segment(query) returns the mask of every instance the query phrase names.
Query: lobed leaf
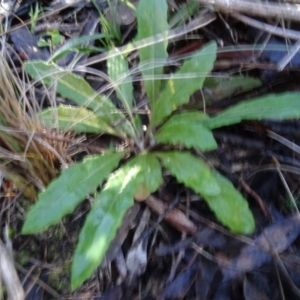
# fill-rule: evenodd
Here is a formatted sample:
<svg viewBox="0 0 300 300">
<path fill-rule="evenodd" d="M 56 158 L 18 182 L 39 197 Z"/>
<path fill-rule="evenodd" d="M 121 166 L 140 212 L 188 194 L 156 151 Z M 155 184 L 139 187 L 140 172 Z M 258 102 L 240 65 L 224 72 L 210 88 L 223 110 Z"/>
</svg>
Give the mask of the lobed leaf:
<svg viewBox="0 0 300 300">
<path fill-rule="evenodd" d="M 203 195 L 203 196 L 211 210 L 213 211 L 220 222 L 224 225 L 231 229 L 233 232 L 241 234 L 252 234 L 255 228 L 255 223 L 252 212 L 249 208 L 248 203 L 243 197 L 240 192 L 236 189 L 230 181 L 216 171 L 213 171 L 213 175 L 215 178 L 221 189 L 221 193 L 217 195 Z"/>
<path fill-rule="evenodd" d="M 155 135 L 154 139 L 162 143 L 175 145 L 179 144 L 183 145 L 188 148 L 192 148 L 193 147 L 198 149 L 201 151 L 206 151 L 213 150 L 217 148 L 217 144 L 211 131 L 201 124 L 201 120 L 202 121 L 208 118 L 206 115 L 200 112 L 184 112 L 173 116 L 163 125 Z"/>
<path fill-rule="evenodd" d="M 197 158 L 188 152 L 169 151 L 171 152 L 159 152 L 155 153 L 162 162 L 165 167 L 169 170 L 172 175 L 176 177 L 178 181 L 191 188 L 196 192 L 202 195 L 216 196 L 221 192 L 220 188 L 218 183 L 212 173 L 209 167 L 201 159 Z"/>
<path fill-rule="evenodd" d="M 107 183 L 102 191 L 94 200 L 93 206 L 87 218 L 79 237 L 79 241 L 74 255 L 71 284 L 73 290 L 82 284 L 85 280 L 91 276 L 93 272 L 102 261 L 110 245 L 116 234 L 117 230 L 121 225 L 124 216 L 129 207 L 133 205 L 133 198 L 141 182 L 145 182 L 146 186 L 151 190 L 157 189 L 162 179 L 161 176 L 159 163 L 155 161 L 155 157 L 151 154 L 143 153 L 131 160 L 109 177 Z"/>
<path fill-rule="evenodd" d="M 119 153 L 107 154 L 91 156 L 86 158 L 81 163 L 75 163 L 69 167 L 62 170 L 61 175 L 56 179 L 50 183 L 46 190 L 39 194 L 37 202 L 29 212 L 22 229 L 22 234 L 30 234 L 39 232 L 45 229 L 49 226 L 58 222 L 64 215 L 71 213 L 80 202 L 89 194 L 95 192 L 97 188 L 102 182 L 115 168 L 124 155 L 124 151 Z"/>
<path fill-rule="evenodd" d="M 126 60 L 123 55 L 119 53 L 119 55 L 108 58 L 107 61 L 108 74 L 116 91 L 118 97 L 121 101 L 128 113 L 131 113 L 133 104 L 133 90 L 132 77 L 129 72 L 128 64 Z M 120 51 L 116 48 L 111 51 L 114 52 L 118 52 Z"/>
<path fill-rule="evenodd" d="M 95 114 L 103 119 L 107 123 L 114 127 L 120 136 L 124 136 L 124 133 L 134 136 L 133 130 L 130 124 L 126 119 L 123 113 L 116 109 L 115 105 L 105 96 L 97 94 L 93 88 L 88 83 L 85 79 L 80 76 L 74 74 L 69 70 L 63 70 L 53 63 L 46 63 L 42 61 L 25 62 L 26 70 L 30 76 L 37 80 L 41 80 L 48 86 L 54 85 L 56 88 L 58 93 L 63 97 L 73 101 L 81 107 L 86 107 L 92 110 Z"/>
<path fill-rule="evenodd" d="M 189 153 L 185 152 L 172 152 L 156 153 L 165 166 L 178 181 L 193 189 L 197 193 L 201 194 L 211 209 L 222 224 L 228 227 L 234 232 L 244 234 L 249 234 L 253 232 L 255 228 L 255 225 L 253 216 L 247 202 L 240 193 L 233 185 L 230 181 L 215 171 L 211 171 L 206 164 Z"/>
<path fill-rule="evenodd" d="M 296 118 L 300 118 L 300 108 L 299 93 L 295 93 L 287 92 L 289 93 L 275 94 L 270 94 L 257 98 L 248 101 L 244 101 L 225 110 L 208 120 L 204 122 L 205 126 L 211 129 L 213 129 L 238 123 L 243 120 L 255 120 L 268 119 L 279 120 Z"/>
<path fill-rule="evenodd" d="M 118 135 L 118 133 L 101 118 L 95 115 L 92 111 L 87 109 L 83 107 L 77 107 L 62 105 L 57 106 L 59 107 L 53 108 L 49 108 L 42 111 L 38 116 L 41 122 L 45 125 L 50 128 L 56 128 L 64 130 L 70 130 L 74 131 L 78 133 L 108 133 L 112 135 Z"/>
<path fill-rule="evenodd" d="M 180 70 L 176 72 L 176 75 L 182 75 L 182 78 L 175 78 L 167 81 L 166 86 L 157 100 L 153 103 L 152 107 L 151 126 L 154 127 L 160 124 L 164 118 L 168 116 L 179 106 L 188 102 L 191 95 L 197 90 L 201 89 L 204 81 L 207 75 L 213 68 L 214 62 L 216 58 L 216 43 L 212 42 L 202 48 L 202 50 L 194 54 L 190 60 L 185 61 Z M 188 78 L 195 73 L 201 73 L 201 76 Z"/>
<path fill-rule="evenodd" d="M 156 99 L 160 90 L 161 80 L 154 80 L 154 76 L 161 75 L 163 74 L 163 63 L 168 59 L 168 54 L 166 50 L 167 46 L 167 40 L 158 43 L 154 40 L 152 45 L 139 49 L 140 67 L 143 76 L 152 78 L 149 80 L 145 80 L 144 83 L 148 98 L 151 105 Z M 140 40 L 151 37 L 161 33 L 162 34 L 168 35 L 169 26 L 167 20 L 168 7 L 166 0 L 154 0 L 150 1 L 146 0 L 140 0 L 136 12 L 138 27 L 138 40 Z M 161 66 L 155 67 L 158 62 Z"/>
</svg>

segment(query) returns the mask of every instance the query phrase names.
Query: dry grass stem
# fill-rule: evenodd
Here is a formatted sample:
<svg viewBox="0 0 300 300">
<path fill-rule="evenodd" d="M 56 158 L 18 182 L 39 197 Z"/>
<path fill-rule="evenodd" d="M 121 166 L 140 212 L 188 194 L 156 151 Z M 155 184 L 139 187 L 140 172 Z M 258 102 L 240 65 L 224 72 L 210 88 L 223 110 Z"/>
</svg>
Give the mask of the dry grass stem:
<svg viewBox="0 0 300 300">
<path fill-rule="evenodd" d="M 1 68 L 0 79 L 0 99 L 1 103 L 0 110 L 0 170 L 5 178 L 11 181 L 20 189 L 24 189 L 24 195 L 30 198 L 35 198 L 36 190 L 41 190 L 56 176 L 62 164 L 65 165 L 67 160 L 67 148 L 68 144 L 44 137 L 38 137 L 37 134 L 42 133 L 61 135 L 63 134 L 45 129 L 38 119 L 37 114 L 39 110 L 36 99 L 33 97 L 33 93 L 28 93 L 30 98 L 26 97 L 26 77 L 22 73 L 23 79 L 16 75 L 16 69 L 12 71 L 5 58 L 0 55 L 0 64 Z"/>
</svg>

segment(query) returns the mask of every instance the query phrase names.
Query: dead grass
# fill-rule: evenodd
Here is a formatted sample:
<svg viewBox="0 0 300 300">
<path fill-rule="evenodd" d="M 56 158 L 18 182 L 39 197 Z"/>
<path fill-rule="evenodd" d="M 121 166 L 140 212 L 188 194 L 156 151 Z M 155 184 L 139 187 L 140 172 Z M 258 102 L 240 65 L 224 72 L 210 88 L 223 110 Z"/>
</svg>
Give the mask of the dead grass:
<svg viewBox="0 0 300 300">
<path fill-rule="evenodd" d="M 14 183 L 17 188 L 22 191 L 25 196 L 31 199 L 35 198 L 36 192 L 44 189 L 47 185 L 56 175 L 62 163 L 68 160 L 67 149 L 67 145 L 63 138 L 65 133 L 50 130 L 43 127 L 38 118 L 37 114 L 40 109 L 35 99 L 33 87 L 29 89 L 25 87 L 29 85 L 29 81 L 23 71 L 22 78 L 17 73 L 15 68 L 11 69 L 7 62 L 7 59 L 0 55 L 0 100 L 1 104 L 0 109 L 0 170 L 3 177 Z"/>
</svg>

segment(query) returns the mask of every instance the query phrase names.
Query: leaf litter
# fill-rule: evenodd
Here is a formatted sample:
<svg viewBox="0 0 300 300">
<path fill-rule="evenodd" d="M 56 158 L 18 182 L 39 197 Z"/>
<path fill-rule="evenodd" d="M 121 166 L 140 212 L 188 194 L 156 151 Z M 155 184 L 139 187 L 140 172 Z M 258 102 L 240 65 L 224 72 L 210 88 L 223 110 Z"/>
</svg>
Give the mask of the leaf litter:
<svg viewBox="0 0 300 300">
<path fill-rule="evenodd" d="M 281 134 L 295 144 L 299 143 L 299 131 L 293 129 L 300 127 L 298 120 L 282 123 L 270 120 L 266 122 L 245 122 L 240 126 L 233 126 L 223 129 L 221 139 L 216 133 L 215 138 L 221 147 L 211 155 L 213 165 L 224 170 L 237 187 L 239 176 L 246 178 L 250 188 L 257 192 L 269 206 L 275 206 L 284 213 L 272 213 L 274 221 L 266 220 L 250 196 L 250 205 L 255 211 L 255 222 L 259 229 L 249 240 L 245 240 L 216 226 L 217 221 L 208 209 L 206 204 L 189 189 L 185 189 L 167 174 L 163 188 L 157 193 L 158 202 L 152 206 L 156 209 L 160 207 L 159 214 L 165 214 L 172 199 L 176 197 L 188 207 L 178 211 L 180 215 L 175 214 L 168 223 L 156 219 L 156 214 L 151 213 L 150 218 L 143 215 L 144 209 L 139 209 L 145 204 L 137 204 L 130 209 L 106 257 L 106 265 L 101 267 L 101 271 L 72 296 L 68 289 L 59 286 L 53 276 L 52 268 L 58 267 L 62 271 L 62 259 L 57 255 L 48 254 L 54 251 L 48 243 L 60 244 L 59 239 L 53 241 L 53 234 L 36 237 L 46 253 L 41 255 L 39 248 L 26 249 L 24 256 L 19 255 L 15 257 L 16 265 L 22 262 L 27 271 L 32 264 L 35 268 L 42 268 L 44 261 L 53 265 L 45 267 L 51 275 L 52 280 L 45 279 L 46 284 L 59 290 L 61 300 L 67 297 L 91 299 L 93 296 L 102 299 L 134 299 L 138 294 L 141 299 L 209 299 L 254 299 L 283 299 L 278 287 L 282 285 L 284 294 L 295 298 L 300 285 L 295 279 L 299 274 L 299 270 L 291 270 L 281 255 L 294 255 L 295 262 L 299 251 L 299 219 L 297 215 L 291 216 L 292 209 L 286 191 L 276 178 L 277 170 L 273 169 L 272 174 L 260 172 L 258 180 L 253 185 L 253 172 L 259 172 L 257 167 L 260 163 L 262 169 L 271 163 L 270 159 L 274 157 L 288 170 L 288 166 L 298 166 L 298 158 L 293 149 L 289 149 L 269 137 L 268 130 Z M 298 73 L 290 75 L 289 71 L 297 71 L 297 55 L 283 73 L 275 71 L 274 62 L 278 63 L 279 59 L 267 48 L 261 61 L 249 61 L 249 54 L 245 52 L 245 61 L 229 50 L 225 60 L 221 58 L 216 62 L 217 70 L 227 76 L 227 68 L 232 72 L 237 64 L 240 69 L 246 68 L 269 69 L 268 74 L 264 71 L 259 74 L 255 71 L 244 71 L 244 78 L 237 76 L 237 81 L 232 83 L 220 80 L 204 83 L 205 91 L 191 104 L 206 108 L 209 113 L 223 116 L 227 113 L 222 109 L 233 101 L 240 102 L 238 95 L 255 89 L 254 93 L 260 93 L 259 86 L 277 93 L 298 89 L 294 78 Z M 8 33 L 12 46 L 21 60 L 29 60 L 37 58 L 47 60 L 51 49 L 37 47 L 38 35 L 25 28 Z M 79 217 L 64 220 L 65 234 L 69 236 L 68 248 L 73 248 L 76 237 L 76 228 L 82 226 L 82 217 L 90 203 L 84 203 L 74 214 Z M 226 44 L 232 44 L 230 32 L 223 29 L 226 21 L 221 18 L 213 24 L 207 25 L 201 33 L 210 40 L 214 35 L 221 36 Z M 21 221 L 14 208 L 6 209 L 12 199 L 4 195 L 1 211 L 1 221 L 10 223 L 14 231 L 19 232 L 18 226 L 11 224 L 10 217 L 18 225 Z M 73 12 L 84 20 L 88 14 L 84 11 L 93 9 L 91 5 L 81 6 L 76 5 L 54 13 L 49 22 Z M 117 280 L 120 266 L 114 259 L 119 251 L 127 255 L 127 270 L 135 280 L 127 282 L 123 279 Z M 296 203 L 299 192 L 298 178 L 285 170 L 284 175 L 295 197 Z M 23 248 L 25 244 L 34 245 L 30 237 L 12 237 L 15 251 Z M 176 256 L 182 250 L 183 256 L 177 268 L 174 280 L 167 282 L 171 268 L 175 264 Z M 83 56 L 82 65 L 100 46 L 95 43 L 80 45 L 91 53 Z M 254 43 L 251 30 L 246 40 L 241 34 L 241 29 L 233 23 L 228 25 L 236 30 L 242 42 Z M 150 228 L 156 228 L 147 236 L 136 236 L 137 228 L 145 233 Z M 281 279 L 284 273 L 282 265 L 286 267 L 291 281 Z M 43 298 L 51 300 L 51 290 L 44 286 L 46 291 Z M 65 30 L 64 35 L 70 40 L 78 38 Z M 269 43 L 281 46 L 283 41 L 270 39 Z M 177 1 L 176 6 L 183 9 L 185 1 Z M 260 147 L 251 147 L 252 143 L 260 141 Z M 28 274 L 19 271 L 19 275 L 22 279 Z M 31 277 L 32 286 L 40 285 Z M 105 1 L 96 1 L 101 9 Z M 75 49 L 69 62 L 76 57 Z M 26 13 L 21 12 L 20 17 L 27 18 Z M 122 26 L 132 26 L 133 20 Z M 142 292 L 138 292 L 138 284 L 142 285 Z M 182 46 L 175 43 L 174 51 Z M 64 23 L 74 24 L 72 18 Z M 179 208 L 170 208 L 170 214 Z M 148 226 L 139 219 L 148 220 Z M 95 283 L 99 284 L 98 288 L 90 287 Z M 189 41 L 182 38 L 183 43 L 189 44 Z M 73 68 L 81 60 L 74 61 Z M 290 285 L 294 283 L 294 289 L 290 290 Z M 62 61 L 63 67 L 68 62 Z M 197 219 L 197 215 L 205 219 Z M 275 275 L 277 269 L 279 279 Z M 96 34 L 100 30 L 95 28 Z"/>
</svg>

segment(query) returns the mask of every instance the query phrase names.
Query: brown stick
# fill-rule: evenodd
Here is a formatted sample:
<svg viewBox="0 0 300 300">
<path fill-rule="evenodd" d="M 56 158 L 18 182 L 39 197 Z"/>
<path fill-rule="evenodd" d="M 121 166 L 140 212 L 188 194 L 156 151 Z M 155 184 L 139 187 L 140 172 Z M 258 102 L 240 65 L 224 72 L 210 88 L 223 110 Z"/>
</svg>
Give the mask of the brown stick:
<svg viewBox="0 0 300 300">
<path fill-rule="evenodd" d="M 16 271 L 14 265 L 12 258 L 9 254 L 1 240 L 0 241 L 0 278 L 4 281 L 6 288 L 8 296 L 7 299 L 10 300 L 23 300 L 25 297 L 24 291 L 20 282 Z"/>
<path fill-rule="evenodd" d="M 259 17 L 264 17 L 268 18 L 272 17 L 274 18 L 279 17 L 290 20 L 299 22 L 300 18 L 300 4 L 282 4 L 271 2 L 265 3 L 261 1 L 236 0 L 197 0 L 201 3 L 206 4 L 213 5 L 217 7 L 223 11 L 228 13 L 235 12 L 245 13 Z"/>
<path fill-rule="evenodd" d="M 190 234 L 194 234 L 197 230 L 197 226 L 190 220 L 187 217 L 182 211 L 176 208 L 173 208 L 165 215 L 164 220 L 171 224 L 172 226 L 178 230 L 183 233 Z M 168 209 L 168 205 L 160 200 L 151 195 L 145 200 L 145 202 L 149 208 L 155 212 L 160 215 L 164 214 Z"/>
</svg>

